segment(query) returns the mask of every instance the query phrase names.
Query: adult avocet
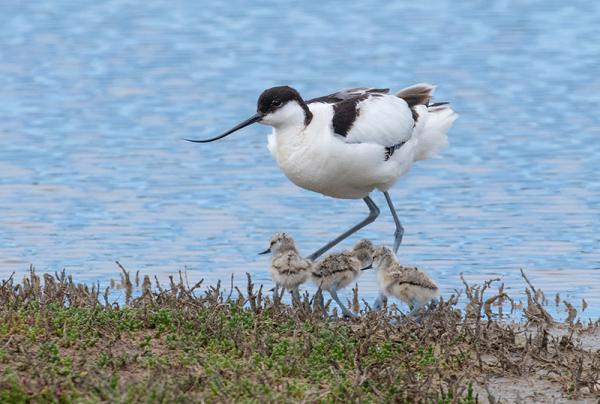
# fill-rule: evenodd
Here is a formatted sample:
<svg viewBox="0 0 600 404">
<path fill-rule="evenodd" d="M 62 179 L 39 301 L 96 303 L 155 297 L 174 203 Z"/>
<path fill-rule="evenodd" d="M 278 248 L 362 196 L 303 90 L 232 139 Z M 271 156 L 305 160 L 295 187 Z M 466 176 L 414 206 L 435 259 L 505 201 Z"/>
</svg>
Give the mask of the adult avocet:
<svg viewBox="0 0 600 404">
<path fill-rule="evenodd" d="M 313 260 L 338 243 L 375 220 L 381 212 L 369 195 L 375 188 L 383 193 L 396 225 L 394 251 L 398 250 L 404 232 L 388 191 L 401 176 L 406 173 L 415 161 L 430 158 L 447 145 L 447 131 L 458 115 L 445 103 L 430 104 L 434 86 L 427 84 L 417 84 L 390 95 L 388 89 L 356 88 L 305 101 L 295 89 L 287 86 L 274 87 L 266 90 L 260 95 L 257 104 L 257 113 L 228 131 L 214 138 L 190 141 L 200 143 L 215 141 L 256 122 L 272 126 L 273 132 L 268 137 L 268 148 L 287 177 L 296 185 L 331 197 L 345 199 L 363 199 L 370 210 L 366 218 L 307 257 Z"/>
</svg>

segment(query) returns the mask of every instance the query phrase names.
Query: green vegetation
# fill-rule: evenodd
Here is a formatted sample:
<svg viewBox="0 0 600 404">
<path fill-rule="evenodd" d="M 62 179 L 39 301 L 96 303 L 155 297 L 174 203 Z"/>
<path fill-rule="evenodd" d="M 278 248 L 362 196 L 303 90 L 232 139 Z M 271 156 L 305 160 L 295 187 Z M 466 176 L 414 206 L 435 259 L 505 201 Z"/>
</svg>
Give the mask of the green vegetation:
<svg viewBox="0 0 600 404">
<path fill-rule="evenodd" d="M 584 327 L 570 321 L 571 332 L 558 338 L 548 333 L 550 319 L 540 312 L 543 308 L 537 301 L 538 292 L 531 286 L 530 301 L 523 314 L 529 319 L 529 327 L 500 322 L 496 312 L 509 299 L 502 291 L 486 300 L 483 296 L 490 283 L 480 287 L 466 286 L 466 295 L 470 302 L 463 314 L 454 298 L 430 308 L 420 321 L 404 317 L 392 307 L 387 313 L 365 312 L 359 320 L 324 318 L 307 295 L 298 307 L 290 307 L 256 289 L 248 276 L 247 291 L 225 291 L 218 287 L 210 287 L 201 293 L 199 284 L 190 287 L 181 279 L 165 287 L 156 283 L 153 289 L 147 276 L 141 283 L 140 297 L 132 298 L 134 286 L 140 284 L 138 277 L 132 282 L 124 269 L 126 304 L 108 303 L 109 292 L 76 284 L 63 274 L 39 277 L 33 270 L 20 284 L 10 280 L 0 282 L 0 402 L 99 402 L 269 401 L 348 402 L 477 402 L 474 386 L 485 386 L 488 378 L 498 375 L 520 376 L 540 372 L 559 386 L 567 397 L 599 394 L 600 352 L 583 349 L 575 339 L 576 330 Z"/>
</svg>

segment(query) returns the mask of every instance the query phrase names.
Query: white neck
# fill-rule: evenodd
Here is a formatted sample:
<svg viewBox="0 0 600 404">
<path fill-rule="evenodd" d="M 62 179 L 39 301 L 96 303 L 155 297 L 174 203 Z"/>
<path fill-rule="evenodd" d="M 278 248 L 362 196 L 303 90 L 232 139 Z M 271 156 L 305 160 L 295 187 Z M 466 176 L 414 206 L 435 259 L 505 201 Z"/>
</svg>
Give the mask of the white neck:
<svg viewBox="0 0 600 404">
<path fill-rule="evenodd" d="M 304 122 L 304 118 L 298 119 L 295 116 L 294 118 L 282 123 L 271 125 L 275 131 L 278 135 L 287 134 L 293 134 L 293 133 L 297 134 L 303 130 L 305 126 Z"/>
<path fill-rule="evenodd" d="M 305 112 L 297 101 L 290 101 L 281 108 L 263 117 L 261 123 L 269 125 L 276 129 L 277 132 L 288 132 L 294 129 L 303 128 L 305 125 Z"/>
<path fill-rule="evenodd" d="M 276 139 L 276 147 L 272 150 L 278 156 L 278 160 L 281 158 L 286 159 L 291 152 L 301 146 L 302 142 L 303 136 L 299 136 L 305 127 L 305 113 L 301 106 L 295 101 L 291 101 L 276 111 L 264 117 L 260 122 L 271 126 Z"/>
</svg>

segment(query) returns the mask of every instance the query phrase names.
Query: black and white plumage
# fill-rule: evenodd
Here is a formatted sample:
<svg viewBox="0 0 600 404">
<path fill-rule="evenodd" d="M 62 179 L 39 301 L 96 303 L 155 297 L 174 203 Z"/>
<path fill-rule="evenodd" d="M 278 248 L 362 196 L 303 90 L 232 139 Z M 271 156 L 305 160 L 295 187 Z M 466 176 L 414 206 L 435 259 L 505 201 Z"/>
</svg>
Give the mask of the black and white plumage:
<svg viewBox="0 0 600 404">
<path fill-rule="evenodd" d="M 408 171 L 414 162 L 432 157 L 447 144 L 447 131 L 458 115 L 445 103 L 430 104 L 434 86 L 427 84 L 417 84 L 390 95 L 388 89 L 374 88 L 355 88 L 304 101 L 296 90 L 288 86 L 274 87 L 264 91 L 257 100 L 257 114 L 223 134 L 211 139 L 194 141 L 202 143 L 220 139 L 246 126 L 256 122 L 272 126 L 273 132 L 268 137 L 268 148 L 282 170 L 293 183 L 303 188 L 335 198 L 348 199 L 363 199 L 369 208 L 368 217 L 311 255 L 312 260 L 351 234 L 375 220 L 380 211 L 368 194 L 375 190 L 383 191 L 393 216 L 396 227 L 394 250 L 398 249 L 402 239 L 403 230 L 387 191 Z"/>
</svg>

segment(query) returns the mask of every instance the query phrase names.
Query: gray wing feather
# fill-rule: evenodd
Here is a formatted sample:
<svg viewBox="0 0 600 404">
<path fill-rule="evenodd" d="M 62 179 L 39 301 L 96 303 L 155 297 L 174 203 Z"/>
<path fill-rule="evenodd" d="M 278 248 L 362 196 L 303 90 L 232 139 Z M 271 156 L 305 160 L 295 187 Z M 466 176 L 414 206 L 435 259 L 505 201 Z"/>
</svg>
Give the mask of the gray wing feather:
<svg viewBox="0 0 600 404">
<path fill-rule="evenodd" d="M 353 88 L 343 90 L 324 96 L 315 98 L 307 101 L 307 104 L 318 102 L 325 103 L 333 104 L 341 102 L 347 100 L 355 98 L 364 98 L 370 95 L 383 95 L 389 93 L 389 89 L 367 88 Z"/>
</svg>

